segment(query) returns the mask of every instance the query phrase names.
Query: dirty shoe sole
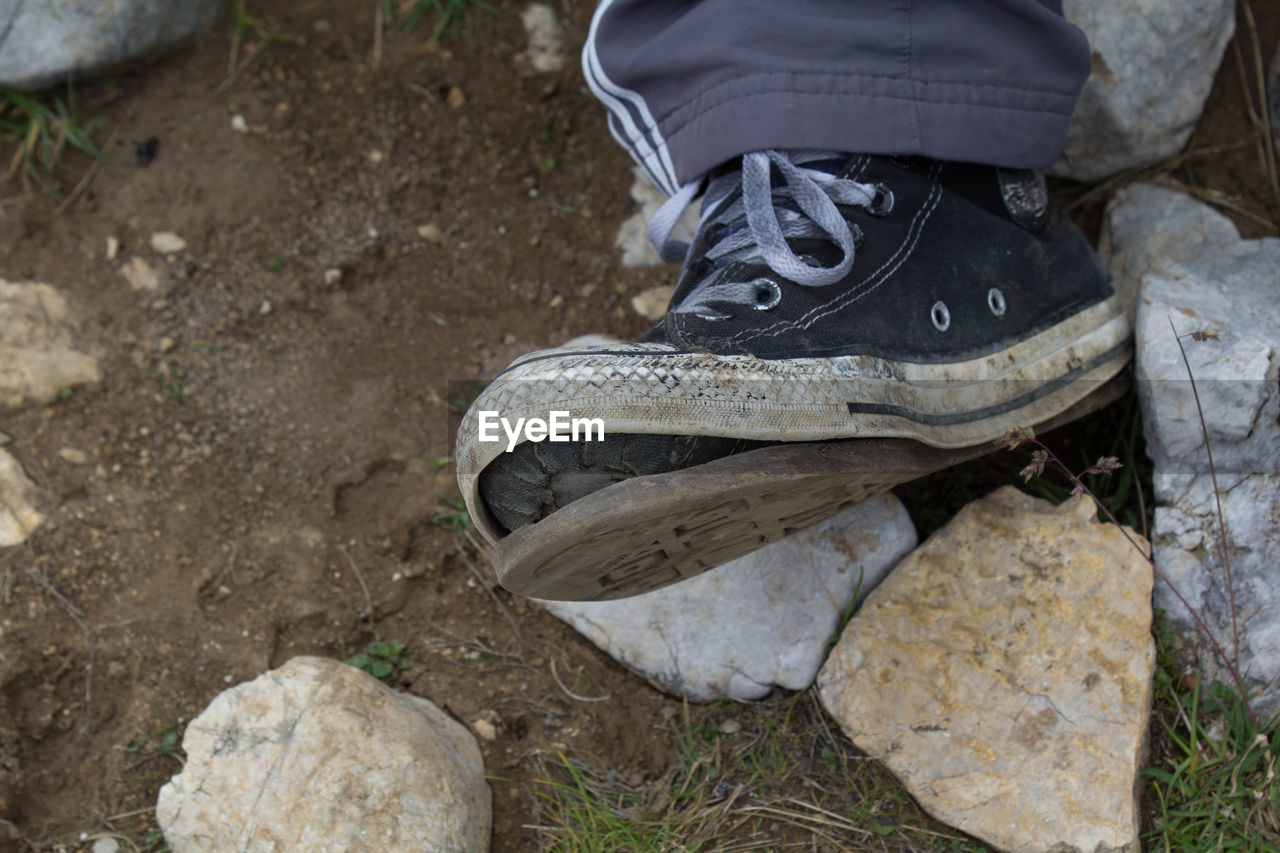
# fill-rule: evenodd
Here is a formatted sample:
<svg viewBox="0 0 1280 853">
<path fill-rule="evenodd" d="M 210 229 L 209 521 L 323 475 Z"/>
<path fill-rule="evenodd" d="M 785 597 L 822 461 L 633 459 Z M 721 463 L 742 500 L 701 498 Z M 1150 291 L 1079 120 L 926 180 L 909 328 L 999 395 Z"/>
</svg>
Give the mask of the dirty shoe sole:
<svg viewBox="0 0 1280 853">
<path fill-rule="evenodd" d="M 679 471 L 634 478 L 608 486 L 498 540 L 491 553 L 500 584 L 513 592 L 531 597 L 560 600 L 607 600 L 637 595 L 692 577 L 818 522 L 894 486 L 983 455 L 996 448 L 991 444 L 954 449 L 936 448 L 902 439 L 861 439 L 777 445 L 734 455 Z M 1122 395 L 1129 385 L 1124 373 L 1100 385 L 1067 410 L 1039 426 L 1048 430 L 1095 411 Z"/>
</svg>

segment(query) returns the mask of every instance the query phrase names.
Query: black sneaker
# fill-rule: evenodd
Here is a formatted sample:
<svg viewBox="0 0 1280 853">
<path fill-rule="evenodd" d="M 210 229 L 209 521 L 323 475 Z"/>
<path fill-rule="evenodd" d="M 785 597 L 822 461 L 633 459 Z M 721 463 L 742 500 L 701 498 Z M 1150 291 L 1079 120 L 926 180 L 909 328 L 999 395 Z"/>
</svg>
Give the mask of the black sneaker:
<svg viewBox="0 0 1280 853">
<path fill-rule="evenodd" d="M 478 528 L 493 543 L 572 504 L 604 502 L 617 481 L 681 470 L 734 472 L 725 456 L 743 460 L 770 444 L 856 439 L 906 439 L 935 448 L 972 448 L 1059 416 L 1120 371 L 1131 356 L 1130 329 L 1106 274 L 1084 237 L 1051 202 L 1037 173 L 914 158 L 766 151 L 745 155 L 740 168 L 718 175 L 706 185 L 702 219 L 691 248 L 667 240 L 671 225 L 699 187 L 687 186 L 660 211 L 650 229 L 666 258 L 684 258 L 684 270 L 664 320 L 636 345 L 574 345 L 527 354 L 509 367 L 474 402 L 458 433 L 459 485 Z M 543 597 L 613 597 L 660 585 L 713 566 L 707 554 L 735 556 L 833 513 L 843 501 L 809 492 L 714 510 L 691 525 L 680 493 L 669 494 L 667 520 L 637 517 L 632 526 L 624 506 L 613 517 L 591 543 L 566 541 L 562 550 L 577 553 L 575 568 L 554 567 L 565 554 L 542 541 L 538 565 L 521 565 L 517 579 L 499 576 L 508 587 Z M 479 441 L 480 416 L 547 419 L 557 410 L 565 427 L 574 419 L 600 419 L 606 439 L 590 441 L 496 442 Z M 875 482 L 881 490 L 923 472 L 899 465 L 897 482 Z M 713 547 L 717 538 L 739 542 L 730 549 Z"/>
</svg>

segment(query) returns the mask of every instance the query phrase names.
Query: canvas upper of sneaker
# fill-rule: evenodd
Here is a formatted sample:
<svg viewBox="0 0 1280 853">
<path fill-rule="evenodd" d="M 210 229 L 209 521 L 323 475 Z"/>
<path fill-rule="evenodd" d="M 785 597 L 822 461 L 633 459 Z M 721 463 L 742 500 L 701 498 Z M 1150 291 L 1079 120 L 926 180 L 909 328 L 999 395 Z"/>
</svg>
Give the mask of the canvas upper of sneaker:
<svg viewBox="0 0 1280 853">
<path fill-rule="evenodd" d="M 668 342 L 680 348 L 774 359 L 868 355 L 912 363 L 938 363 L 980 357 L 1002 350 L 1113 294 L 1107 275 L 1084 236 L 1050 201 L 1039 175 L 973 164 L 855 155 L 846 161 L 842 176 L 881 187 L 887 196 L 874 207 L 839 205 L 855 236 L 856 253 L 851 271 L 841 280 L 826 286 L 800 286 L 775 272 L 761 259 L 734 260 L 718 268 L 706 255 L 726 229 L 711 210 L 696 237 L 670 305 L 679 306 L 696 287 L 727 282 L 752 282 L 758 289 L 757 304 L 721 303 L 711 312 L 670 311 L 646 340 Z M 791 240 L 793 251 L 829 265 L 836 247 L 820 239 Z M 716 204 L 725 210 L 737 196 L 733 193 Z"/>
</svg>

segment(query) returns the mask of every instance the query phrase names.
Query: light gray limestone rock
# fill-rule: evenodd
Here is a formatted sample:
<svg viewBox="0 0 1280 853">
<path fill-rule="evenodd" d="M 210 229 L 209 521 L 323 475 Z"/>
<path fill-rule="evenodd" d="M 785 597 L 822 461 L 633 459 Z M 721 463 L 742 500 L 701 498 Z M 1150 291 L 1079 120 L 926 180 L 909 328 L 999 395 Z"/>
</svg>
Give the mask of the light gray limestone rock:
<svg viewBox="0 0 1280 853">
<path fill-rule="evenodd" d="M 638 314 L 651 322 L 657 322 L 664 316 L 674 290 L 672 285 L 660 285 L 647 289 L 632 297 L 631 303 L 633 308 Z"/>
<path fill-rule="evenodd" d="M 615 238 L 615 248 L 621 251 L 623 266 L 631 268 L 662 265 L 662 260 L 647 238 L 647 225 L 652 216 L 666 199 L 665 195 L 653 185 L 639 166 L 632 166 L 633 182 L 630 189 L 631 198 L 638 206 L 636 212 L 622 223 Z M 700 207 L 695 203 L 685 210 L 672 233 L 674 239 L 690 241 L 697 227 Z"/>
<path fill-rule="evenodd" d="M 212 21 L 227 7 L 225 0 L 23 0 L 0 0 L 0 84 L 25 90 L 66 83 L 69 77 L 79 78 L 122 66 L 133 60 L 168 50 L 195 35 Z"/>
<path fill-rule="evenodd" d="M 1230 599 L 1207 451 L 1187 366 L 1196 382 L 1223 500 L 1240 637 L 1240 663 L 1253 690 L 1280 674 L 1280 586 L 1276 582 L 1273 556 L 1280 548 L 1280 393 L 1277 383 L 1277 361 L 1280 348 L 1280 240 L 1243 240 L 1230 222 L 1203 203 L 1176 191 L 1140 185 L 1123 190 L 1109 207 L 1102 245 L 1109 247 L 1110 267 L 1117 281 L 1141 282 L 1135 322 L 1138 389 L 1144 413 L 1148 453 L 1154 462 L 1155 516 L 1154 542 L 1157 567 L 1206 622 L 1228 654 L 1235 655 Z M 1167 585 L 1157 580 L 1154 602 L 1199 652 L 1212 677 L 1231 681 L 1184 605 Z M 1254 700 L 1254 708 L 1264 714 L 1280 706 L 1280 689 L 1274 684 Z M 1186 364 L 1176 336 L 1206 331 L 1214 333 L 1201 341 L 1183 336 Z"/>
<path fill-rule="evenodd" d="M 1136 377 L 1144 415 L 1148 454 L 1154 462 L 1155 517 L 1154 540 L 1157 567 L 1203 619 L 1230 656 L 1236 654 L 1230 602 L 1234 591 L 1239 639 L 1239 664 L 1251 692 L 1267 687 L 1253 699 L 1254 709 L 1265 716 L 1280 706 L 1280 640 L 1280 594 L 1275 561 L 1280 546 L 1280 239 L 1242 240 L 1237 236 L 1212 241 L 1179 263 L 1163 262 L 1158 251 L 1142 279 L 1136 314 Z M 1155 600 L 1177 630 L 1197 647 L 1210 675 L 1229 683 L 1228 671 L 1220 666 L 1187 610 L 1165 583 L 1156 583 Z M 1189 217 L 1152 231 L 1151 241 L 1164 245 L 1197 240 L 1196 218 Z M 1222 501 L 1232 585 L 1228 579 L 1200 411 L 1203 415 Z M 1160 218 L 1161 211 L 1142 205 L 1152 197 L 1137 196 L 1112 211 L 1112 219 Z M 1206 340 L 1194 340 L 1190 333 L 1207 331 Z M 1200 204 L 1184 198 L 1183 208 Z M 1214 216 L 1202 211 L 1201 222 Z"/>
<path fill-rule="evenodd" d="M 546 607 L 624 665 L 640 672 L 664 690 L 701 702 L 724 696 L 745 700 L 762 698 L 776 685 L 795 690 L 807 688 L 820 668 L 826 643 L 836 631 L 856 588 L 864 595 L 917 543 L 914 527 L 897 497 L 885 493 L 777 543 L 675 585 L 629 599 L 600 602 L 543 602 Z"/>
<path fill-rule="evenodd" d="M 161 789 L 155 814 L 174 853 L 211 850 L 260 851 L 431 851 L 435 853 L 477 853 L 488 849 L 491 821 L 491 799 L 478 746 L 473 735 L 427 700 L 393 691 L 361 671 L 335 660 L 297 656 L 281 667 L 221 693 L 187 728 L 182 743 L 188 757 L 183 771 Z"/>
<path fill-rule="evenodd" d="M 526 7 L 520 16 L 528 41 L 527 49 L 517 56 L 517 65 L 531 69 L 534 73 L 548 73 L 559 71 L 566 62 L 565 52 L 567 35 L 554 10 L 546 3 L 536 2 Z"/>
<path fill-rule="evenodd" d="M 1098 248 L 1098 254 L 1111 273 L 1116 291 L 1124 303 L 1132 321 L 1138 289 L 1142 278 L 1152 268 L 1192 259 L 1216 248 L 1239 240 L 1239 233 L 1230 219 L 1182 192 L 1149 184 L 1130 184 L 1117 192 L 1108 206 Z"/>
<path fill-rule="evenodd" d="M 1086 32 L 1092 51 L 1092 72 L 1079 98 L 1061 159 L 1052 171 L 1077 180 L 1095 181 L 1126 169 L 1153 162 L 1181 150 L 1198 119 L 1235 26 L 1234 0 L 1063 0 L 1065 17 Z"/>
<path fill-rule="evenodd" d="M 867 600 L 845 630 L 818 679 L 821 701 L 857 746 L 884 763 L 932 815 L 1003 850 L 1027 853 L 1138 851 L 1137 774 L 1142 764 L 1155 654 L 1151 635 L 1151 565 L 1117 526 L 1097 523 L 1095 505 L 1083 495 L 1057 507 L 1007 486 L 963 509 L 952 521 L 907 557 Z"/>
</svg>

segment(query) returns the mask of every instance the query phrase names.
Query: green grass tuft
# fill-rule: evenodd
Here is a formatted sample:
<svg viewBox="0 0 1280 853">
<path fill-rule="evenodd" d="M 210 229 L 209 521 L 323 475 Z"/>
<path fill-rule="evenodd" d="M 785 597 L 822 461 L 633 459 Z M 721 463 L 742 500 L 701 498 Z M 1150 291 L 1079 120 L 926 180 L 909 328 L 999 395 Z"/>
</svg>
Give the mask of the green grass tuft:
<svg viewBox="0 0 1280 853">
<path fill-rule="evenodd" d="M 498 16 L 497 10 L 483 0 L 414 0 L 402 17 L 397 18 L 398 9 L 395 0 L 380 0 L 383 4 L 383 20 L 386 26 L 405 33 L 412 32 L 430 15 L 434 14 L 436 22 L 428 41 L 436 41 L 447 31 L 451 37 L 456 37 L 459 26 L 468 9 L 476 8 L 490 15 Z M 400 4 L 399 10 L 404 10 L 404 4 Z"/>
<path fill-rule="evenodd" d="M 4 180 L 9 180 L 20 174 L 26 187 L 33 181 L 46 193 L 56 198 L 61 198 L 52 173 L 66 145 L 96 158 L 106 157 L 91 139 L 92 131 L 103 123 L 99 118 L 81 124 L 63 99 L 55 95 L 31 96 L 0 85 L 0 145 L 14 147 Z"/>
<path fill-rule="evenodd" d="M 1253 722 L 1244 702 L 1231 689 L 1216 681 L 1206 686 L 1198 676 L 1185 676 L 1173 651 L 1177 642 L 1171 634 L 1163 633 L 1157 638 L 1159 652 L 1155 683 L 1154 717 L 1159 727 L 1153 733 L 1153 765 L 1143 770 L 1152 825 L 1145 834 L 1146 849 L 1152 853 L 1171 853 L 1214 850 L 1271 853 L 1280 849 L 1280 781 L 1277 777 L 1277 762 L 1280 757 L 1280 717 L 1260 726 Z"/>
<path fill-rule="evenodd" d="M 538 755 L 538 794 L 543 804 L 536 830 L 542 834 L 543 849 L 565 853 L 609 853 L 627 851 L 743 851 L 787 849 L 929 853 L 981 853 L 988 848 L 927 818 L 887 770 L 857 753 L 833 729 L 813 690 L 745 705 L 726 700 L 697 708 L 685 705 L 671 721 L 671 736 L 678 759 L 661 777 L 646 780 L 560 753 Z"/>
</svg>

